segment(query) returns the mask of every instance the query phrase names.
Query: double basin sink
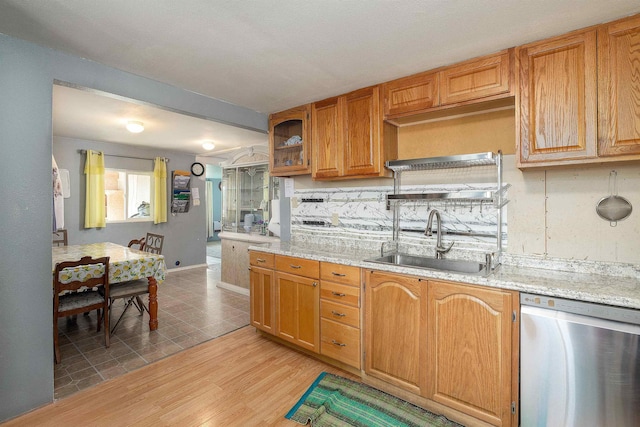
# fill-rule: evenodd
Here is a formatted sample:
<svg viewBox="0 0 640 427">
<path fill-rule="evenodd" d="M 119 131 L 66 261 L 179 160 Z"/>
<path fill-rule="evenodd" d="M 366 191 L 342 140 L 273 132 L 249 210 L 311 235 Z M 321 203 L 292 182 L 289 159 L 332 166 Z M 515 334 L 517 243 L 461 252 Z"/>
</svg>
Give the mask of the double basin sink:
<svg viewBox="0 0 640 427">
<path fill-rule="evenodd" d="M 471 261 L 462 260 L 442 259 L 410 255 L 406 254 L 394 253 L 377 258 L 365 260 L 369 262 L 407 267 L 412 267 L 438 271 L 476 275 L 488 275 L 491 270 L 487 268 L 487 264 Z"/>
</svg>

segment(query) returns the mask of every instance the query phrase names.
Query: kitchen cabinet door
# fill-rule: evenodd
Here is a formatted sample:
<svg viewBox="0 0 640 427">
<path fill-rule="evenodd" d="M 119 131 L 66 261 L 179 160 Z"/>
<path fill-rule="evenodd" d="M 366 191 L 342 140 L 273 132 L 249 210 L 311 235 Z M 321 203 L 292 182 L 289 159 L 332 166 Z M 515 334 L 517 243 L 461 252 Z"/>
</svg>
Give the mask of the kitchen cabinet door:
<svg viewBox="0 0 640 427">
<path fill-rule="evenodd" d="M 511 404 L 517 402 L 517 382 L 512 382 L 514 365 L 517 379 L 517 359 L 511 357 L 518 354 L 517 326 L 512 316 L 518 301 L 517 293 L 437 281 L 429 281 L 428 298 L 428 379 L 428 398 L 493 425 L 508 426 L 518 418 L 511 414 Z"/>
<path fill-rule="evenodd" d="M 310 160 L 311 143 L 310 126 L 310 105 L 308 104 L 270 115 L 269 122 L 270 172 L 272 176 L 288 176 L 306 174 L 311 173 Z"/>
<path fill-rule="evenodd" d="M 319 353 L 319 298 L 319 291 L 318 280 L 285 273 L 275 272 L 276 286 L 276 308 L 277 336 L 310 351 Z"/>
<path fill-rule="evenodd" d="M 446 68 L 439 72 L 440 94 L 440 105 L 447 105 L 479 100 L 490 100 L 513 95 L 514 90 L 513 83 L 513 48 L 495 54 L 472 60 Z"/>
<path fill-rule="evenodd" d="M 268 333 L 275 335 L 275 298 L 274 271 L 269 269 L 258 267 L 252 265 L 250 269 L 250 319 L 251 325 Z"/>
<path fill-rule="evenodd" d="M 518 166 L 521 167 L 571 163 L 575 161 L 595 158 L 597 154 L 597 87 L 596 64 L 596 30 L 589 30 L 530 44 L 520 47 L 518 51 L 520 66 L 520 83 L 517 106 L 517 142 L 519 147 Z"/>
<path fill-rule="evenodd" d="M 426 283 L 412 277 L 375 271 L 367 271 L 365 275 L 365 340 L 366 344 L 365 369 L 366 374 L 380 379 L 417 395 L 424 395 L 426 391 L 426 352 L 427 348 L 426 321 L 427 306 L 425 293 Z"/>
<path fill-rule="evenodd" d="M 598 59 L 599 63 L 598 72 L 599 79 L 598 88 L 598 109 L 599 113 L 598 132 L 598 147 L 600 156 L 627 156 L 632 155 L 636 158 L 640 158 L 640 21 L 640 16 L 633 17 L 601 26 L 598 31 Z"/>
<path fill-rule="evenodd" d="M 360 178 L 384 176 L 389 173 L 384 167 L 384 161 L 397 158 L 397 135 L 395 126 L 383 122 L 380 106 L 381 102 L 380 88 L 376 86 L 358 90 L 341 96 L 314 103 L 312 107 L 312 132 L 313 150 L 312 175 L 314 179 L 333 179 Z"/>
<path fill-rule="evenodd" d="M 343 131 L 342 109 L 340 106 L 340 98 L 337 97 L 314 103 L 312 106 L 312 132 L 313 150 L 312 173 L 314 179 L 325 179 L 341 176 L 343 169 Z"/>
<path fill-rule="evenodd" d="M 384 118 L 387 119 L 401 117 L 405 115 L 418 113 L 439 105 L 438 84 L 438 73 L 434 72 L 425 72 L 391 81 L 382 85 L 384 97 Z"/>
<path fill-rule="evenodd" d="M 377 86 L 353 92 L 344 97 L 345 119 L 344 130 L 345 134 L 344 153 L 344 165 L 343 176 L 352 176 L 376 174 L 382 169 L 380 153 L 380 147 L 382 119 L 380 112 L 380 99 L 379 90 Z"/>
</svg>

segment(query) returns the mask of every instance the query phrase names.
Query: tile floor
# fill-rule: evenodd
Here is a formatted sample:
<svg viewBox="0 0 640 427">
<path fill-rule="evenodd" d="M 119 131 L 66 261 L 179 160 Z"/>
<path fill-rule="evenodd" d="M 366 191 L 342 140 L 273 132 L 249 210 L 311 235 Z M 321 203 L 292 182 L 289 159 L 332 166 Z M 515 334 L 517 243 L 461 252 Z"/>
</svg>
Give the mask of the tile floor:
<svg viewBox="0 0 640 427">
<path fill-rule="evenodd" d="M 95 310 L 87 317 L 79 315 L 74 323 L 61 318 L 59 325 L 62 360 L 54 369 L 54 398 L 59 399 L 86 388 L 128 372 L 172 354 L 245 326 L 249 324 L 249 297 L 216 287 L 216 282 L 220 280 L 219 242 L 214 242 L 207 247 L 207 268 L 203 267 L 168 273 L 165 282 L 158 287 L 159 308 L 158 312 L 159 328 L 154 332 L 149 331 L 147 314 L 141 317 L 135 307 L 131 307 L 112 336 L 110 348 L 104 348 L 104 335 L 95 331 L 97 319 Z M 122 300 L 113 308 L 111 324 L 115 324 L 125 306 Z"/>
</svg>

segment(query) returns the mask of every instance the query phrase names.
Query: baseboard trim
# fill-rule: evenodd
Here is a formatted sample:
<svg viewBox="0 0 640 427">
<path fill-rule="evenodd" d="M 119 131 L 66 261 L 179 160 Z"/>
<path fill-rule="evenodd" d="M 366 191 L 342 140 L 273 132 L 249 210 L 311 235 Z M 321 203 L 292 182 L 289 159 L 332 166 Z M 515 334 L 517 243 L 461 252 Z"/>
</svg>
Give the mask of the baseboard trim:
<svg viewBox="0 0 640 427">
<path fill-rule="evenodd" d="M 243 288 L 235 285 L 220 281 L 216 282 L 217 287 L 221 288 L 238 293 L 244 295 L 248 296 L 251 294 L 250 293 L 249 289 Z"/>
<path fill-rule="evenodd" d="M 209 266 L 205 263 L 206 264 L 189 265 L 191 266 L 180 267 L 168 269 L 167 268 L 166 273 L 170 273 L 180 271 L 192 269 L 197 268 L 205 267 Z"/>
</svg>

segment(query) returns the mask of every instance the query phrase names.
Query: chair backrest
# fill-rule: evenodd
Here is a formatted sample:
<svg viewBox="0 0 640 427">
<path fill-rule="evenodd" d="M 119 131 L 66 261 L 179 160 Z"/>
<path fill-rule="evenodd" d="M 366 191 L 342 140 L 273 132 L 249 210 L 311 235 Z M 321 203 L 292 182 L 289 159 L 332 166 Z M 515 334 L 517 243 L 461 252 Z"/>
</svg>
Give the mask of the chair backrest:
<svg viewBox="0 0 640 427">
<path fill-rule="evenodd" d="M 68 244 L 67 231 L 66 229 L 59 229 L 61 230 L 54 231 L 52 234 L 52 245 L 55 246 L 67 246 Z"/>
<path fill-rule="evenodd" d="M 57 299 L 60 293 L 66 291 L 76 291 L 82 288 L 86 288 L 90 289 L 99 286 L 104 286 L 105 294 L 108 299 L 109 292 L 109 283 L 108 279 L 109 273 L 109 257 L 93 258 L 89 256 L 81 258 L 79 261 L 67 261 L 59 263 L 55 266 L 54 278 L 55 298 Z"/>
<path fill-rule="evenodd" d="M 144 250 L 145 242 L 145 237 L 143 237 L 139 239 L 133 239 L 128 243 L 128 247 L 140 250 Z"/>
<path fill-rule="evenodd" d="M 156 254 L 161 254 L 163 245 L 164 236 L 156 234 L 151 233 L 147 233 L 145 242 L 144 251 Z"/>
</svg>

